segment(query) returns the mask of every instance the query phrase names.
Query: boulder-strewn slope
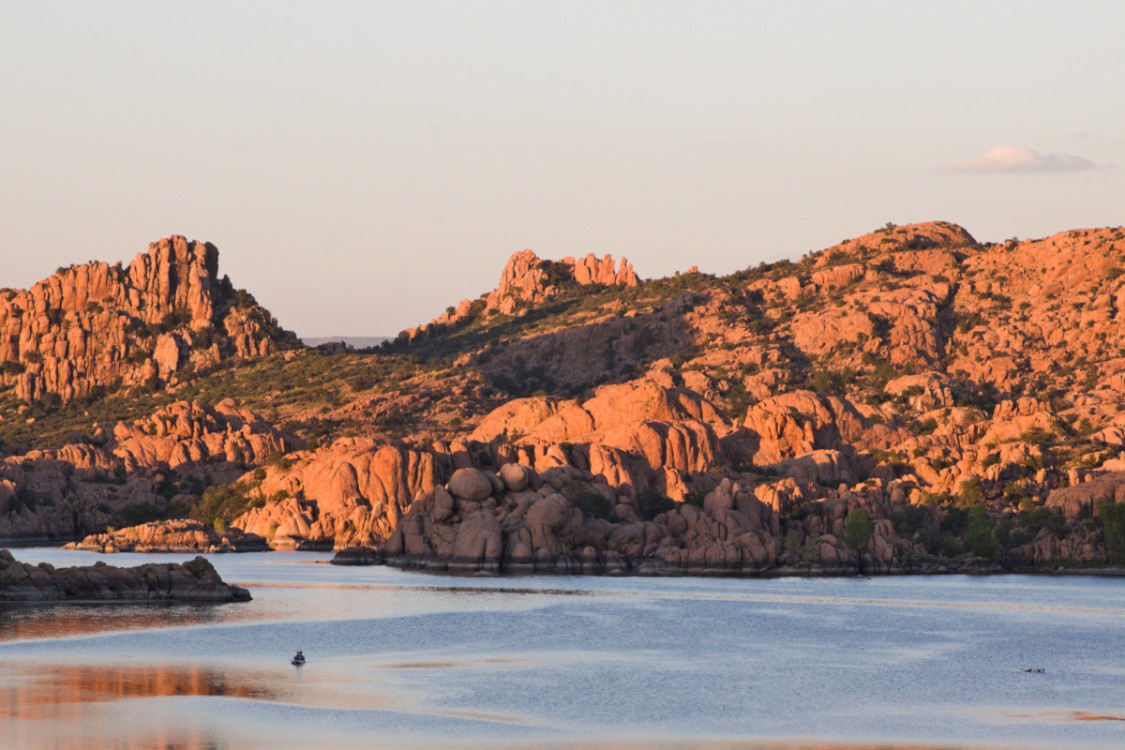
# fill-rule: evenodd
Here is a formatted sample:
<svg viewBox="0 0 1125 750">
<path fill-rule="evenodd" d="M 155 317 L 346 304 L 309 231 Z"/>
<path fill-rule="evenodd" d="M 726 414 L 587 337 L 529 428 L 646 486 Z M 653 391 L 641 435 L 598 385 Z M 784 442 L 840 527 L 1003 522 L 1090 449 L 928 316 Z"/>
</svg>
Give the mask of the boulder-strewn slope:
<svg viewBox="0 0 1125 750">
<path fill-rule="evenodd" d="M 212 407 L 193 402 L 173 402 L 144 420 L 98 424 L 91 437 L 75 433 L 70 444 L 57 449 L 36 450 L 0 459 L 0 540 L 24 542 L 80 539 L 88 534 L 104 532 L 107 526 L 121 526 L 161 516 L 180 500 L 189 500 L 210 485 L 235 481 L 250 467 L 263 465 L 270 456 L 303 448 L 306 442 L 271 425 L 260 416 L 229 400 Z"/>
<path fill-rule="evenodd" d="M 118 568 L 99 562 L 92 566 L 57 568 L 45 562 L 36 566 L 16 561 L 8 550 L 0 550 L 0 601 L 30 602 L 35 601 L 100 600 L 105 601 L 178 600 L 196 602 L 223 602 L 248 601 L 252 598 L 246 589 L 224 583 L 211 564 L 202 556 L 185 564 L 148 564 L 131 568 Z"/>
<path fill-rule="evenodd" d="M 722 278 L 692 271 L 646 282 L 612 259 L 550 262 L 526 252 L 512 256 L 496 290 L 367 353 L 288 351 L 182 388 L 188 394 L 237 395 L 289 438 L 252 426 L 243 448 L 216 437 L 202 406 L 159 404 L 186 427 L 103 430 L 127 484 L 157 472 L 189 497 L 202 492 L 188 480 L 221 483 L 228 524 L 266 539 L 273 548 L 357 549 L 340 558 L 447 569 L 767 573 L 892 572 L 1102 565 L 1125 562 L 1125 473 L 1124 232 L 1119 229 L 1079 230 L 1033 241 L 980 244 L 955 224 L 931 223 L 881 229 L 791 262 L 763 264 Z M 32 454 L 13 450 L 7 461 L 24 466 Z"/>
<path fill-rule="evenodd" d="M 512 443 L 513 460 L 542 472 L 551 461 L 591 475 L 571 478 L 629 497 L 649 486 L 676 500 L 691 499 L 717 524 L 712 495 L 724 480 L 768 503 L 779 515 L 774 566 L 823 565 L 840 556 L 842 524 L 858 508 L 873 525 L 862 549 L 850 548 L 854 566 L 868 570 L 911 569 L 974 555 L 1020 565 L 1103 564 L 1115 555 L 1097 507 L 1117 498 L 1125 430 L 1125 343 L 1119 315 L 1125 235 L 1120 229 L 1070 231 L 1041 240 L 982 246 L 955 224 L 937 223 L 882 229 L 795 262 L 758 267 L 724 279 L 689 273 L 659 289 L 606 299 L 600 309 L 611 317 L 529 326 L 523 334 L 473 354 L 483 371 L 501 383 L 518 379 L 518 373 L 489 369 L 508 352 L 517 352 L 525 376 L 552 395 L 510 402 L 481 421 L 472 437 L 484 444 Z M 637 392 L 657 387 L 690 395 L 699 405 L 692 413 L 667 408 L 667 395 L 648 399 L 664 426 L 632 411 L 627 397 L 601 409 L 602 388 L 570 401 L 567 373 L 576 369 L 609 381 L 624 380 Z M 628 363 L 587 348 L 582 354 L 553 343 L 616 320 L 657 345 Z M 402 521 L 416 542 L 407 554 L 440 565 L 456 559 L 423 503 Z M 666 323 L 688 333 L 692 346 L 669 358 L 645 318 L 654 301 Z M 664 518 L 658 562 L 676 568 L 683 539 Z M 552 550 L 571 567 L 583 544 L 576 534 L 573 548 Z M 398 541 L 378 553 L 389 560 L 401 559 Z M 609 450 L 621 452 L 608 464 L 595 462 Z M 696 432 L 696 440 L 673 439 L 685 430 Z M 418 342 L 416 351 L 437 348 L 435 343 Z M 630 523 L 627 512 L 611 522 Z"/>
<path fill-rule="evenodd" d="M 95 395 L 101 389 L 175 381 L 184 371 L 211 367 L 230 357 L 246 358 L 267 355 L 280 343 L 290 343 L 294 336 L 277 328 L 276 321 L 245 292 L 236 291 L 227 277 L 218 277 L 218 250 L 211 243 L 188 242 L 183 236 L 173 236 L 153 244 L 126 267 L 98 262 L 64 268 L 27 290 L 0 289 L 0 383 L 14 383 L 19 397 L 30 404 L 50 395 L 63 401 Z"/>
</svg>

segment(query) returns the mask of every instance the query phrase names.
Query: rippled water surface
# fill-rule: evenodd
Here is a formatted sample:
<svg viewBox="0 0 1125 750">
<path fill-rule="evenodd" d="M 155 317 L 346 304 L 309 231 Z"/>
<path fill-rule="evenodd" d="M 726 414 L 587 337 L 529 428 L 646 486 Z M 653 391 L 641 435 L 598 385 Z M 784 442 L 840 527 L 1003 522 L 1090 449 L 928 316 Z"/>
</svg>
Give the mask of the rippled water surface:
<svg viewBox="0 0 1125 750">
<path fill-rule="evenodd" d="M 0 748 L 130 748 L 377 747 L 788 748 L 844 746 L 1125 748 L 1125 580 L 1092 578 L 990 577 L 776 580 L 577 577 L 459 578 L 410 573 L 384 568 L 338 568 L 323 564 L 331 554 L 265 553 L 210 557 L 225 579 L 252 589 L 254 602 L 228 605 L 0 605 Z M 39 548 L 16 550 L 18 559 L 34 563 L 131 565 L 190 556 L 102 555 Z M 299 671 L 287 662 L 298 648 L 310 659 Z"/>
</svg>

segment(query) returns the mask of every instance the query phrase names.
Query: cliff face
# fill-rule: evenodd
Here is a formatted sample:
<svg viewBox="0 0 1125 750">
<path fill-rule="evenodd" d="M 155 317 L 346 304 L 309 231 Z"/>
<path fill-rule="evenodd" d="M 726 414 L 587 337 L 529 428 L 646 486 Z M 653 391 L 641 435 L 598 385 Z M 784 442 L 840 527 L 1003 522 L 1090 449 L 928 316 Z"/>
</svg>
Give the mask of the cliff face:
<svg viewBox="0 0 1125 750">
<path fill-rule="evenodd" d="M 218 276 L 218 249 L 210 243 L 190 242 L 180 235 L 154 242 L 127 267 L 94 262 L 61 270 L 27 290 L 0 290 L 0 383 L 15 384 L 20 398 L 31 403 L 53 394 L 63 402 L 94 394 L 97 389 L 175 380 L 189 365 L 196 370 L 212 366 L 229 357 L 247 358 L 267 355 L 280 343 L 292 340 L 292 335 L 279 330 L 275 320 L 247 294 L 236 292 L 227 278 Z"/>
</svg>

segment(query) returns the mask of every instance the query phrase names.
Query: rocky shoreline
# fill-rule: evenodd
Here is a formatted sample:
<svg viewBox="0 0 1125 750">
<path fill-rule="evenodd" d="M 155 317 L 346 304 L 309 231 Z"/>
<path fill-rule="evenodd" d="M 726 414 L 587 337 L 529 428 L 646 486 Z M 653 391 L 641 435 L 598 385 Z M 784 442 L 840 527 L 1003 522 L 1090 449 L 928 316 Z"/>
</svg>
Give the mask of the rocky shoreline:
<svg viewBox="0 0 1125 750">
<path fill-rule="evenodd" d="M 771 577 L 930 574 L 994 574 L 1010 572 L 1052 572 L 1068 565 L 1056 555 L 1042 555 L 1040 549 L 1059 542 L 1046 531 L 1032 544 L 1004 549 L 994 543 L 983 545 L 991 554 L 931 555 L 921 542 L 921 532 L 904 533 L 913 519 L 915 527 L 941 522 L 952 509 L 909 506 L 900 492 L 879 498 L 847 491 L 829 492 L 784 519 L 777 508 L 760 500 L 752 478 L 744 484 L 726 478 L 696 503 L 652 500 L 618 494 L 569 467 L 555 467 L 540 473 L 522 464 L 505 464 L 498 474 L 470 468 L 458 469 L 448 482 L 413 502 L 388 540 L 379 546 L 353 546 L 336 554 L 334 565 L 383 565 L 434 572 L 501 574 L 670 575 Z M 1112 561 L 1090 556 L 1078 568 L 1107 567 Z"/>
<path fill-rule="evenodd" d="M 0 602 L 109 601 L 178 601 L 220 603 L 252 600 L 248 590 L 223 582 L 211 563 L 201 556 L 187 563 L 149 564 L 128 568 L 110 566 L 100 561 L 91 566 L 57 568 L 46 562 L 34 565 L 17 561 L 9 550 L 1 549 L 0 554 Z"/>
<path fill-rule="evenodd" d="M 572 575 L 661 577 L 762 578 L 978 575 L 1023 575 L 1125 577 L 1125 567 L 1117 566 L 1084 567 L 1006 566 L 986 558 L 971 558 L 922 564 L 911 567 L 897 567 L 877 572 L 864 571 L 855 566 L 829 569 L 819 565 L 781 566 L 760 572 L 745 572 L 740 570 L 716 568 L 674 568 L 657 559 L 628 560 L 625 565 L 606 568 L 583 568 L 580 561 L 573 569 L 564 571 L 555 566 L 537 570 L 535 565 L 501 562 L 497 568 L 480 567 L 474 560 L 447 558 L 438 556 L 384 557 L 377 548 L 351 547 L 337 552 L 330 564 L 340 566 L 384 566 L 429 573 L 479 576 Z"/>
</svg>

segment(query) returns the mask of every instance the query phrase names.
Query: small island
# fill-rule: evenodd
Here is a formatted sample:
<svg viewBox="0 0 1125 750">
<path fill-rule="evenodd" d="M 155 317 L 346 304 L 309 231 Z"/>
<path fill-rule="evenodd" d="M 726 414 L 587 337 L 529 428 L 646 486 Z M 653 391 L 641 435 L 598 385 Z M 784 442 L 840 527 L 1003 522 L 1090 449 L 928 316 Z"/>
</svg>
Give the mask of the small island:
<svg viewBox="0 0 1125 750">
<path fill-rule="evenodd" d="M 110 566 L 100 561 L 91 566 L 57 568 L 46 562 L 35 565 L 17 561 L 7 549 L 0 551 L 0 602 L 109 601 L 176 601 L 223 603 L 252 600 L 248 590 L 224 582 L 211 564 L 202 556 L 183 564 L 172 563 L 162 564 L 152 563 L 130 568 Z"/>
</svg>

